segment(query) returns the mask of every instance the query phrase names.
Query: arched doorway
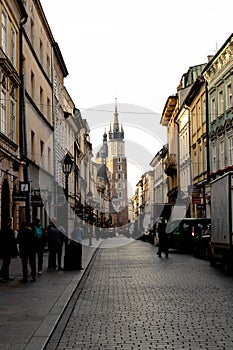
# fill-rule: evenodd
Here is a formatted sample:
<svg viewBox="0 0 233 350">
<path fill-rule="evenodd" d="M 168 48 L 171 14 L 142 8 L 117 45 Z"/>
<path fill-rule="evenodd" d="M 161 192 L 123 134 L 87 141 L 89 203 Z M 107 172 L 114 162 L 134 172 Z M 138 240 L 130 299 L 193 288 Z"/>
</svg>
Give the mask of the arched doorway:
<svg viewBox="0 0 233 350">
<path fill-rule="evenodd" d="M 6 227 L 6 223 L 8 218 L 11 216 L 10 213 L 10 193 L 9 184 L 7 179 L 4 179 L 2 186 L 1 197 L 1 228 L 2 228 Z"/>
</svg>

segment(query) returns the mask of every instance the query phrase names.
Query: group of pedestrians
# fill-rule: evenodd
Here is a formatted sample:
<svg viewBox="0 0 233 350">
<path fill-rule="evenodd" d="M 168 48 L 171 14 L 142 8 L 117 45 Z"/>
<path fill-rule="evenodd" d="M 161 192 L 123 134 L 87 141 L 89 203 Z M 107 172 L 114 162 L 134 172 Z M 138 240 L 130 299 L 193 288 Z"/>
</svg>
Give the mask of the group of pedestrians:
<svg viewBox="0 0 233 350">
<path fill-rule="evenodd" d="M 82 262 L 82 241 L 85 233 L 81 227 L 77 227 L 75 222 L 75 227 L 71 235 L 73 238 L 69 240 L 66 236 L 64 228 L 61 226 L 57 227 L 55 217 L 50 223 L 46 230 L 42 226 L 37 218 L 33 224 L 29 224 L 25 222 L 21 223 L 17 236 L 12 228 L 12 221 L 9 217 L 6 228 L 1 230 L 0 235 L 0 256 L 2 259 L 2 264 L 0 272 L 0 281 L 6 282 L 13 280 L 10 276 L 9 272 L 11 261 L 11 259 L 19 255 L 22 263 L 22 279 L 19 281 L 23 283 L 28 283 L 28 271 L 29 265 L 31 272 L 31 282 L 36 282 L 37 275 L 41 275 L 43 268 L 43 260 L 46 243 L 48 244 L 48 249 L 49 253 L 48 258 L 48 270 L 53 271 L 67 269 L 65 270 L 75 269 L 79 270 L 82 269 L 81 260 Z M 65 244 L 65 248 L 64 267 L 62 267 L 62 255 L 64 242 Z M 68 253 L 68 247 L 70 251 Z"/>
</svg>

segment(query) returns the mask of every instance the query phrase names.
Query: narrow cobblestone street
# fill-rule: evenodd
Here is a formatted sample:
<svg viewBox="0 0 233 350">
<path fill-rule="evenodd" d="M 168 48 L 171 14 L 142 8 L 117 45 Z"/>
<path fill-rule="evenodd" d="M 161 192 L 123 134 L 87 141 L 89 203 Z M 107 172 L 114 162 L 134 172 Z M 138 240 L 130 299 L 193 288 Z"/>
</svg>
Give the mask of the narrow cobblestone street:
<svg viewBox="0 0 233 350">
<path fill-rule="evenodd" d="M 233 278 L 227 276 L 218 268 L 211 268 L 208 261 L 197 259 L 190 255 L 185 255 L 170 253 L 168 260 L 164 257 L 159 259 L 153 246 L 144 242 L 137 241 L 126 245 L 110 249 L 98 249 L 91 263 L 85 273 L 81 281 L 46 348 L 50 349 L 111 350 L 115 349 L 134 350 L 160 349 L 179 350 L 184 349 L 233 350 L 233 305 L 232 301 L 233 289 Z"/>
</svg>

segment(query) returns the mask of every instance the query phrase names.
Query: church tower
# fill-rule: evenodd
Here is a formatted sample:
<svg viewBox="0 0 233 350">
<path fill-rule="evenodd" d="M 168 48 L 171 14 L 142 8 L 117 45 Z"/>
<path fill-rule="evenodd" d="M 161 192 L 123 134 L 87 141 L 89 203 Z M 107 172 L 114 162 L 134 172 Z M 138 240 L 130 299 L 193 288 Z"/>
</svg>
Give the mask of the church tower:
<svg viewBox="0 0 233 350">
<path fill-rule="evenodd" d="M 108 155 L 106 159 L 106 165 L 109 179 L 110 183 L 110 195 L 111 201 L 115 211 L 114 215 L 112 215 L 113 219 L 113 225 L 120 227 L 128 224 L 128 210 L 127 181 L 127 160 L 125 154 L 125 149 L 124 132 L 123 127 L 119 125 L 117 106 L 117 99 L 115 99 L 115 105 L 114 120 L 112 125 L 111 123 L 108 135 L 109 136 L 108 147 Z"/>
</svg>

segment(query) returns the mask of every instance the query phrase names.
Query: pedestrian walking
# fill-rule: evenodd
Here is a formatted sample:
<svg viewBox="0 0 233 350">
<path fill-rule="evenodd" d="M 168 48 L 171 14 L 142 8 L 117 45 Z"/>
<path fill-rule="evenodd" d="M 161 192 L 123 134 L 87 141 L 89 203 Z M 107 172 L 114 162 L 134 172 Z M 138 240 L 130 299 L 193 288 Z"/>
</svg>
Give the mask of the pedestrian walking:
<svg viewBox="0 0 233 350">
<path fill-rule="evenodd" d="M 36 241 L 36 247 L 37 265 L 37 269 L 38 275 L 41 275 L 43 268 L 43 260 L 44 250 L 46 242 L 46 235 L 45 231 L 40 223 L 40 219 L 38 218 L 36 218 L 33 227 L 33 229 Z"/>
<path fill-rule="evenodd" d="M 58 229 L 53 222 L 52 224 L 51 222 L 49 230 L 47 230 L 48 247 L 49 251 L 48 264 L 48 269 L 51 270 L 55 271 L 56 269 L 61 270 L 63 270 L 61 263 L 62 259 L 62 254 L 63 244 L 65 241 L 65 231 L 63 227 L 61 225 Z"/>
<path fill-rule="evenodd" d="M 35 282 L 36 280 L 36 240 L 35 233 L 33 229 L 29 223 L 23 222 L 21 225 L 20 229 L 17 236 L 17 241 L 19 245 L 19 250 L 20 256 L 22 263 L 22 268 L 23 278 L 19 281 L 23 283 L 28 283 L 28 263 L 29 263 L 31 270 L 31 275 L 32 279 L 31 282 Z"/>
<path fill-rule="evenodd" d="M 71 234 L 71 238 L 67 245 L 67 249 L 65 258 L 65 262 L 64 266 L 65 270 L 81 270 L 83 269 L 82 264 L 82 245 L 84 237 L 84 231 L 82 223 L 75 220 L 73 232 L 72 230 Z"/>
<path fill-rule="evenodd" d="M 2 259 L 2 264 L 0 272 L 0 280 L 4 282 L 11 281 L 15 278 L 10 278 L 9 271 L 11 262 L 12 261 L 10 260 L 18 255 L 17 244 L 17 243 L 14 230 L 12 228 L 12 220 L 10 217 L 7 221 L 6 227 L 1 229 L 0 236 L 0 256 Z"/>
<path fill-rule="evenodd" d="M 158 228 L 157 228 L 159 240 L 158 247 L 158 256 L 161 257 L 162 252 L 164 252 L 167 259 L 168 257 L 168 236 L 166 232 L 166 222 L 164 218 L 162 217 L 159 222 L 158 224 Z"/>
</svg>

